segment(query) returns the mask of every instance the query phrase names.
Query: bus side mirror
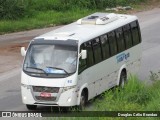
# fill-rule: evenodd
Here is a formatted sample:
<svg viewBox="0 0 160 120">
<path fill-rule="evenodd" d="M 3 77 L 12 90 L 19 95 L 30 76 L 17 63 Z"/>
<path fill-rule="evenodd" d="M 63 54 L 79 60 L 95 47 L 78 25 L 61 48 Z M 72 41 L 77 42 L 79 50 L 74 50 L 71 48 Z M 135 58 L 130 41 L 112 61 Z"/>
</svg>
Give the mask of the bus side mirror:
<svg viewBox="0 0 160 120">
<path fill-rule="evenodd" d="M 26 55 L 26 52 L 25 47 L 21 47 L 21 55 L 24 56 Z"/>
<path fill-rule="evenodd" d="M 86 59 L 87 57 L 87 51 L 86 50 L 82 50 L 81 53 L 81 57 L 82 59 Z"/>
</svg>

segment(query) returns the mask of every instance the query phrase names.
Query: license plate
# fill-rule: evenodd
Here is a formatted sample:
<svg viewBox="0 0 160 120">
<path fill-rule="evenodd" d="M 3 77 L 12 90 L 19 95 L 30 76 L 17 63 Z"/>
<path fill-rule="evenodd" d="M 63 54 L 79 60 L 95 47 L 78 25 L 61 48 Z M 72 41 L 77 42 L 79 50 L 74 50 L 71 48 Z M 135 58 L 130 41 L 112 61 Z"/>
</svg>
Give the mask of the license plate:
<svg viewBox="0 0 160 120">
<path fill-rule="evenodd" d="M 51 97 L 51 93 L 43 92 L 41 92 L 40 95 L 42 97 L 48 97 L 46 98 Z"/>
</svg>

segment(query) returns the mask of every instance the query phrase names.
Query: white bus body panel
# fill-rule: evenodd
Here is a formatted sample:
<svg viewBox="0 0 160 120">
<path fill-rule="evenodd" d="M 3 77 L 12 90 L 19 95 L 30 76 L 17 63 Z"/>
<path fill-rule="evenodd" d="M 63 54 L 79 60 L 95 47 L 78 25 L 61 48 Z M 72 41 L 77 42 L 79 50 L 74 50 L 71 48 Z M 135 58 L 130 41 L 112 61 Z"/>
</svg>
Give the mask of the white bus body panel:
<svg viewBox="0 0 160 120">
<path fill-rule="evenodd" d="M 78 85 L 81 86 L 84 84 L 87 84 L 88 89 L 89 93 L 88 100 L 105 91 L 117 85 L 119 85 L 120 75 L 123 69 L 126 69 L 127 73 L 127 77 L 129 77 L 131 73 L 133 75 L 137 73 L 140 67 L 141 59 L 141 44 L 139 44 L 125 51 L 114 56 L 91 67 L 83 71 L 79 76 Z M 129 56 L 126 60 L 124 57 L 124 60 L 118 63 L 117 64 L 117 59 L 116 57 L 123 53 L 126 54 L 130 53 L 129 54 Z"/>
</svg>

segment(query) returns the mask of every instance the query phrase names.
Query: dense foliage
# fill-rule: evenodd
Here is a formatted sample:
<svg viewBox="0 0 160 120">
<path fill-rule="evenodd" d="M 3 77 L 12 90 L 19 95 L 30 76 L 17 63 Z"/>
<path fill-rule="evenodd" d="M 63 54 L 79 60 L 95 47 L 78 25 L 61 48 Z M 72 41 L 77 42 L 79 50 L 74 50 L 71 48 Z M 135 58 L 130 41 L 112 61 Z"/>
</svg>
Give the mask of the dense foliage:
<svg viewBox="0 0 160 120">
<path fill-rule="evenodd" d="M 25 14 L 25 5 L 21 0 L 21 2 L 17 0 L 0 0 L 0 19 L 16 19 L 24 16 Z"/>
<path fill-rule="evenodd" d="M 73 9 L 83 9 L 81 8 L 90 9 L 104 9 L 107 7 L 114 7 L 120 5 L 124 6 L 125 5 L 134 4 L 134 3 L 146 1 L 147 0 L 0 0 L 0 19 L 16 19 L 24 17 L 32 16 L 32 15 L 36 14 L 36 11 L 46 11 L 50 10 L 63 11 L 67 11 Z"/>
</svg>

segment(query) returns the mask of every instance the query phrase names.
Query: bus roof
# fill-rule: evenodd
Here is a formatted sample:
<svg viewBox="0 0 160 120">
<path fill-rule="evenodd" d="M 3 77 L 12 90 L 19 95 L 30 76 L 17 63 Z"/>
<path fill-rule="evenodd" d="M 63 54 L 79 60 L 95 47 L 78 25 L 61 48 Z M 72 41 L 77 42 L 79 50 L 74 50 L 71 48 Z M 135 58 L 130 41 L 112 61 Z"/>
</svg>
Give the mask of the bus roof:
<svg viewBox="0 0 160 120">
<path fill-rule="evenodd" d="M 96 37 L 111 31 L 115 29 L 131 22 L 137 20 L 137 17 L 132 15 L 116 14 L 102 13 L 95 13 L 93 14 L 78 20 L 77 22 L 74 22 L 70 24 L 57 29 L 42 35 L 35 38 L 35 40 L 38 39 L 51 40 L 66 40 L 70 39 L 74 40 L 78 40 L 80 44 L 84 42 L 92 39 Z M 108 23 L 107 21 L 108 19 Z"/>
</svg>

